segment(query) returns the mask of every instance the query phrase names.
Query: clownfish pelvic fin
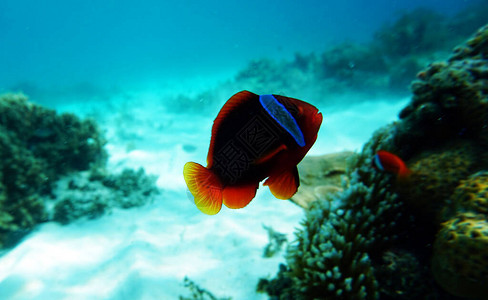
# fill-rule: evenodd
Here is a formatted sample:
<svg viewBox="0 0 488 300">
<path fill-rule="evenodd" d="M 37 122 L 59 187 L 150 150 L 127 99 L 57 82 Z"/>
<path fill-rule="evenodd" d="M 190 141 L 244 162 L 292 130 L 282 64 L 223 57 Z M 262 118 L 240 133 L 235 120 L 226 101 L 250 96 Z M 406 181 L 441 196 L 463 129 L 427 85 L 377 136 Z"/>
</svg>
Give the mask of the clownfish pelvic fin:
<svg viewBox="0 0 488 300">
<path fill-rule="evenodd" d="M 271 192 L 275 197 L 279 199 L 286 200 L 292 197 L 296 193 L 299 186 L 299 178 L 298 171 L 296 165 L 290 170 L 270 175 L 268 179 L 264 183 L 263 185 L 268 186 Z"/>
</svg>

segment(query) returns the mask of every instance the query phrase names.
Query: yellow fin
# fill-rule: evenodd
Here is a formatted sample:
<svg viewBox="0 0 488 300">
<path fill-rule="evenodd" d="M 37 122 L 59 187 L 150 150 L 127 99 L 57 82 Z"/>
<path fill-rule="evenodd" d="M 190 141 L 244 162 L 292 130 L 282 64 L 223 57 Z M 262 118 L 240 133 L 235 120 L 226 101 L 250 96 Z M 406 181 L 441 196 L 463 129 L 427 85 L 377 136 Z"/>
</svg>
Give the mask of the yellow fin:
<svg viewBox="0 0 488 300">
<path fill-rule="evenodd" d="M 223 202 L 222 191 L 222 185 L 216 175 L 208 169 L 197 163 L 191 162 L 187 162 L 184 167 L 183 173 L 185 181 L 189 190 L 194 197 L 194 201 L 198 209 L 204 213 L 210 215 L 216 215 L 220 210 Z"/>
</svg>

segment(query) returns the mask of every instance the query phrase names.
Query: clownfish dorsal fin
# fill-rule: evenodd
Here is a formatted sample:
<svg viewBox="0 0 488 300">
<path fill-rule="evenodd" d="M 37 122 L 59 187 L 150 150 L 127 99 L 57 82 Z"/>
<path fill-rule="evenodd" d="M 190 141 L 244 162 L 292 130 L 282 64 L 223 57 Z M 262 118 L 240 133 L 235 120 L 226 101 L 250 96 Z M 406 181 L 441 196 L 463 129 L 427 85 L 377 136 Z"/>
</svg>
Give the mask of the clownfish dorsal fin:
<svg viewBox="0 0 488 300">
<path fill-rule="evenodd" d="M 305 140 L 302 132 L 297 123 L 295 119 L 291 114 L 285 107 L 285 106 L 278 101 L 273 95 L 260 95 L 259 98 L 260 102 L 263 107 L 274 120 L 291 135 L 300 147 L 305 146 Z"/>
<path fill-rule="evenodd" d="M 216 175 L 210 170 L 197 163 L 191 162 L 187 162 L 184 167 L 183 173 L 185 181 L 190 191 L 194 198 L 194 201 L 198 209 L 204 213 L 210 215 L 215 215 L 221 210 L 223 196 L 222 193 L 223 187 Z"/>
<path fill-rule="evenodd" d="M 215 140 L 216 134 L 218 130 L 223 119 L 225 119 L 230 112 L 234 110 L 240 105 L 245 102 L 248 101 L 254 97 L 258 97 L 258 95 L 253 93 L 246 90 L 237 93 L 230 98 L 224 105 L 221 109 L 214 121 L 212 128 L 210 145 L 207 157 L 207 167 L 211 167 L 213 163 L 212 157 L 214 150 Z"/>
<path fill-rule="evenodd" d="M 295 165 L 293 168 L 287 171 L 274 174 L 270 175 L 268 179 L 264 183 L 263 185 L 268 186 L 271 192 L 276 198 L 286 200 L 292 197 L 297 191 L 299 184 L 299 178 L 298 171 Z"/>
<path fill-rule="evenodd" d="M 259 187 L 259 182 L 253 183 L 243 185 L 233 186 L 226 186 L 223 191 L 223 203 L 229 208 L 233 209 L 237 209 L 242 208 L 248 205 L 251 200 L 255 197 L 257 188 Z"/>
</svg>

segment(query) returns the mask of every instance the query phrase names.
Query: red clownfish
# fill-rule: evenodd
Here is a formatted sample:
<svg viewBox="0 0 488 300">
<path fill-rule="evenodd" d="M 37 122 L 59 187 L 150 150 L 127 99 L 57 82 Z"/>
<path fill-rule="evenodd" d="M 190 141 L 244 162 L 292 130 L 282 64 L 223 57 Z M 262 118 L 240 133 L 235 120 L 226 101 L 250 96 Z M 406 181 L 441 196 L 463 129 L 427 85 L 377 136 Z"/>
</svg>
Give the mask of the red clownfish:
<svg viewBox="0 0 488 300">
<path fill-rule="evenodd" d="M 403 179 L 407 177 L 411 174 L 411 170 L 409 170 L 401 158 L 387 151 L 379 150 L 373 158 L 372 164 L 376 169 L 387 172 L 392 173 L 397 175 L 399 179 Z"/>
<path fill-rule="evenodd" d="M 193 196 L 196 206 L 203 212 L 210 215 L 218 214 L 223 204 L 232 209 L 243 208 L 254 198 L 260 182 L 266 178 L 264 185 L 268 186 L 274 196 L 280 199 L 288 199 L 295 194 L 299 185 L 299 178 L 297 165 L 304 157 L 316 140 L 318 131 L 322 121 L 322 114 L 312 105 L 297 99 L 276 95 L 259 95 L 246 91 L 241 91 L 230 98 L 221 109 L 213 124 L 210 145 L 207 158 L 207 168 L 195 162 L 189 162 L 184 165 L 183 175 L 189 190 Z"/>
</svg>

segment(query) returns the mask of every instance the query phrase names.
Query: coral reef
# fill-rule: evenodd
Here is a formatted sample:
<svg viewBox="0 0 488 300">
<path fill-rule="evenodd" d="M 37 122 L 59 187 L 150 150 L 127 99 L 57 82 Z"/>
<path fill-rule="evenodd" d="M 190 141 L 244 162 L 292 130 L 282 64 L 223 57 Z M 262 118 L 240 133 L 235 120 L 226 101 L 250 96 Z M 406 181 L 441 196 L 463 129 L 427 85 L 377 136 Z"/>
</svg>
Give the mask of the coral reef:
<svg viewBox="0 0 488 300">
<path fill-rule="evenodd" d="M 56 182 L 56 186 L 53 190 L 52 194 L 57 195 L 53 200 L 53 195 L 44 201 L 50 204 L 51 211 L 48 210 L 49 218 L 62 224 L 67 224 L 85 216 L 91 220 L 111 211 L 113 208 L 128 208 L 141 206 L 154 200 L 154 197 L 160 193 L 155 184 L 156 178 L 152 176 L 147 176 L 142 168 L 137 171 L 130 169 L 124 169 L 120 174 L 107 174 L 98 170 L 92 170 L 89 172 L 79 172 L 70 174 Z"/>
<path fill-rule="evenodd" d="M 90 120 L 82 120 L 72 114 L 58 114 L 54 111 L 32 103 L 23 94 L 7 94 L 0 97 L 0 173 L 0 249 L 13 246 L 39 223 L 56 220 L 64 224 L 85 215 L 93 218 L 107 211 L 112 207 L 120 207 L 124 208 L 141 205 L 149 201 L 156 190 L 153 178 L 146 176 L 142 170 L 136 172 L 128 170 L 118 175 L 104 174 L 107 155 L 104 149 L 105 139 L 95 123 Z M 82 177 L 91 173 L 90 184 Z M 104 192 L 98 187 L 103 187 L 111 192 Z"/>
<path fill-rule="evenodd" d="M 457 140 L 449 141 L 437 147 L 427 149 L 408 160 L 409 168 L 413 171 L 408 181 L 404 184 L 398 187 L 402 201 L 412 206 L 414 210 L 419 212 L 426 219 L 437 224 L 440 220 L 440 210 L 445 207 L 449 198 L 460 181 L 471 174 L 484 168 L 488 167 L 488 158 L 485 153 L 485 148 L 481 146 L 475 141 L 462 139 Z"/>
<path fill-rule="evenodd" d="M 400 114 L 400 118 L 404 120 L 399 130 L 406 132 L 401 138 L 409 137 L 408 142 L 425 143 L 431 145 L 440 143 L 446 139 L 461 138 L 477 139 L 481 142 L 486 144 L 488 115 L 488 89 L 487 85 L 488 75 L 488 68 L 486 60 L 488 56 L 488 31 L 485 26 L 477 32 L 473 37 L 464 44 L 456 48 L 454 53 L 447 62 L 432 63 L 427 70 L 418 73 L 418 80 L 414 81 L 412 85 L 413 97 L 411 102 Z"/>
<path fill-rule="evenodd" d="M 448 35 L 448 29 L 445 18 L 439 13 L 423 8 L 418 8 L 402 15 L 392 24 L 387 24 L 375 33 L 375 42 L 381 50 L 388 58 L 399 57 L 403 57 L 413 55 L 420 53 L 431 53 L 445 46 L 449 42 Z"/>
<path fill-rule="evenodd" d="M 169 109 L 181 112 L 209 112 L 221 106 L 221 99 L 245 87 L 259 94 L 275 93 L 294 97 L 329 106 L 357 101 L 366 97 L 373 99 L 377 97 L 384 100 L 385 96 L 396 95 L 408 96 L 410 83 L 416 74 L 432 61 L 446 59 L 453 47 L 486 22 L 488 6 L 485 1 L 480 3 L 474 3 L 456 16 L 444 16 L 430 10 L 422 9 L 401 12 L 396 20 L 381 27 L 375 34 L 371 41 L 362 43 L 346 42 L 330 45 L 322 51 L 311 53 L 298 53 L 287 59 L 278 60 L 271 58 L 252 59 L 232 80 L 225 81 L 213 88 L 194 95 L 177 95 L 164 99 L 164 103 Z M 355 97 L 343 97 L 344 92 L 357 95 Z"/>
<path fill-rule="evenodd" d="M 296 241 L 287 250 L 287 265 L 281 268 L 277 278 L 261 282 L 261 289 L 268 291 L 277 299 L 407 299 L 428 298 L 432 299 L 487 298 L 488 258 L 486 254 L 488 230 L 487 187 L 488 167 L 486 135 L 488 120 L 488 92 L 486 88 L 488 81 L 488 25 L 483 27 L 464 44 L 458 47 L 447 62 L 434 63 L 418 74 L 418 79 L 412 83 L 413 98 L 400 114 L 400 120 L 378 130 L 365 145 L 361 153 L 352 157 L 347 168 L 342 192 L 326 195 L 311 203 L 301 227 L 296 233 Z M 379 172 L 371 167 L 371 158 L 380 149 L 398 154 L 413 172 L 408 178 L 400 180 L 393 175 Z"/>
<path fill-rule="evenodd" d="M 373 274 L 373 267 L 374 253 L 381 250 L 385 244 L 396 238 L 392 232 L 398 219 L 401 205 L 396 199 L 395 194 L 385 187 L 390 184 L 391 178 L 373 171 L 371 167 L 371 159 L 374 151 L 370 148 L 364 150 L 353 162 L 354 167 L 349 172 L 349 182 L 342 193 L 332 195 L 324 199 L 313 202 L 300 229 L 297 233 L 297 241 L 288 250 L 287 262 L 289 269 L 288 275 L 293 279 L 295 289 L 300 298 L 309 299 L 347 298 L 352 299 L 378 299 L 378 283 Z"/>
<path fill-rule="evenodd" d="M 0 224 L 0 248 L 10 246 L 24 234 L 29 231 L 38 223 L 47 221 L 45 206 L 40 196 L 49 192 L 53 183 L 62 175 L 71 171 L 88 169 L 92 165 L 105 165 L 106 154 L 103 148 L 105 141 L 94 122 L 87 120 L 80 120 L 72 114 L 57 115 L 54 111 L 30 103 L 23 94 L 7 94 L 0 97 L 0 164 L 0 172 L 2 196 L 0 202 L 2 214 Z"/>
</svg>

